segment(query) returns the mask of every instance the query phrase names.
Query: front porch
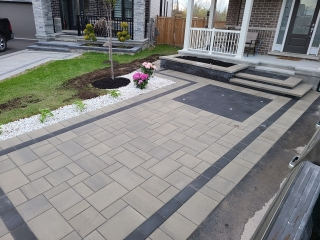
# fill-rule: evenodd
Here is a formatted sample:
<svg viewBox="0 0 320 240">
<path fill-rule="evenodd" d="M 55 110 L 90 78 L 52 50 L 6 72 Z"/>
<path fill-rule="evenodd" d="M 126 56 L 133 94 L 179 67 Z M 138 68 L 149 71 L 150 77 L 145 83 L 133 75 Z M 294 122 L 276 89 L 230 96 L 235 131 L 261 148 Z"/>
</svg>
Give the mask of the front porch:
<svg viewBox="0 0 320 240">
<path fill-rule="evenodd" d="M 248 41 L 247 36 L 248 32 L 256 32 L 261 43 L 259 54 L 268 54 L 269 52 L 280 55 L 297 54 L 306 58 L 312 58 L 319 61 L 319 56 L 320 26 L 319 22 L 320 16 L 319 11 L 320 5 L 320 1 L 314 0 L 307 3 L 296 0 L 271 1 L 253 0 L 240 1 L 238 0 L 230 0 L 227 18 L 227 30 L 212 28 L 214 21 L 214 16 L 216 4 L 216 0 L 212 0 L 208 22 L 208 28 L 191 28 L 193 12 L 194 0 L 188 0 L 186 24 L 184 47 L 181 53 L 198 53 L 202 55 L 213 56 L 228 56 L 237 59 L 242 59 L 244 54 L 244 50 Z"/>
</svg>

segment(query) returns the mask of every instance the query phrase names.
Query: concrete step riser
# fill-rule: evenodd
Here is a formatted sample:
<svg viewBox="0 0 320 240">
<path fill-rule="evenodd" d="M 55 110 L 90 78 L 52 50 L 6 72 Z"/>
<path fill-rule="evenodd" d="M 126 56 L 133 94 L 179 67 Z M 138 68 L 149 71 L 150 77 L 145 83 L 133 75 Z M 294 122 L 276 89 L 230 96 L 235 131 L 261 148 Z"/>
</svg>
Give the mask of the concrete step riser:
<svg viewBox="0 0 320 240">
<path fill-rule="evenodd" d="M 294 88 L 293 89 L 289 89 L 276 86 L 269 85 L 261 83 L 255 82 L 250 81 L 237 78 L 232 78 L 229 83 L 239 85 L 265 92 L 273 93 L 273 94 L 291 97 L 295 98 L 299 98 L 303 97 L 306 93 L 312 89 L 312 86 L 307 84 L 300 84 Z"/>
<path fill-rule="evenodd" d="M 302 79 L 291 77 L 289 77 L 285 80 L 276 80 L 272 78 L 256 75 L 244 73 L 238 73 L 235 75 L 238 79 L 239 78 L 249 81 L 258 82 L 269 85 L 282 87 L 285 88 L 291 89 L 295 87 L 302 82 Z"/>
</svg>

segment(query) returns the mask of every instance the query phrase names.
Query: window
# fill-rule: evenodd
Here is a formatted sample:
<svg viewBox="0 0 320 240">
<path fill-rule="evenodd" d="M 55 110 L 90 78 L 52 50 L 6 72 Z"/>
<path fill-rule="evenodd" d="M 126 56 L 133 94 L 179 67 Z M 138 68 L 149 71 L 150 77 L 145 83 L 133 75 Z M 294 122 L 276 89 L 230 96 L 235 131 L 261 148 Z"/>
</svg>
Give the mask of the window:
<svg viewBox="0 0 320 240">
<path fill-rule="evenodd" d="M 125 19 L 126 18 L 133 18 L 133 0 L 118 0 L 116 3 L 114 10 L 114 17 L 117 18 Z"/>
</svg>

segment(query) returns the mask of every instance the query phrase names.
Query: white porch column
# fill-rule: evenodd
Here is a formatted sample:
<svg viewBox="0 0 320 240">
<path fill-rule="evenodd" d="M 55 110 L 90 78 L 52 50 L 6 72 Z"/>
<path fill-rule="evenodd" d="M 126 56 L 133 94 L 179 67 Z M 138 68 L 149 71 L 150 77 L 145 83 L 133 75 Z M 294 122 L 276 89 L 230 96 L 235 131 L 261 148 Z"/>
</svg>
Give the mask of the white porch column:
<svg viewBox="0 0 320 240">
<path fill-rule="evenodd" d="M 243 54 L 245 47 L 246 39 L 249 26 L 249 25 L 251 14 L 253 3 L 254 0 L 246 0 L 245 6 L 242 23 L 241 27 L 240 36 L 237 53 L 235 57 L 238 58 L 243 58 Z"/>
<path fill-rule="evenodd" d="M 211 0 L 211 4 L 210 9 L 208 23 L 208 29 L 212 29 L 214 25 L 214 21 L 215 9 L 216 0 Z"/>
<path fill-rule="evenodd" d="M 187 8 L 186 21 L 185 31 L 184 40 L 184 46 L 183 50 L 188 50 L 189 41 L 190 37 L 190 29 L 192 25 L 193 14 L 194 0 L 188 0 Z"/>
</svg>

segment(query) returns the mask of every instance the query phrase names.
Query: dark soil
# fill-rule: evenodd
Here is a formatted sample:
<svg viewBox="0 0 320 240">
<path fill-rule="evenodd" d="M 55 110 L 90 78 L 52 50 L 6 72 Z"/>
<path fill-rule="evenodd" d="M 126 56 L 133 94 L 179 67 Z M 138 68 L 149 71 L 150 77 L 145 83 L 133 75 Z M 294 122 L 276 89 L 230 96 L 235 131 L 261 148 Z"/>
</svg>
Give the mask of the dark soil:
<svg viewBox="0 0 320 240">
<path fill-rule="evenodd" d="M 179 56 L 181 57 L 177 57 L 177 58 L 193 61 L 200 62 L 208 64 L 215 65 L 223 67 L 230 67 L 236 65 L 236 64 L 229 63 L 225 62 L 212 59 L 201 58 L 188 56 Z"/>
<path fill-rule="evenodd" d="M 106 78 L 98 80 L 92 83 L 92 86 L 96 87 L 94 88 L 105 89 L 115 89 L 121 87 L 127 86 L 130 82 L 130 79 L 126 78 L 120 77 L 113 79 L 110 77 L 108 78 Z"/>
<path fill-rule="evenodd" d="M 27 107 L 27 104 L 30 103 L 36 103 L 40 101 L 39 99 L 35 99 L 34 96 L 30 95 L 25 95 L 27 96 L 19 97 L 12 99 L 8 100 L 8 101 L 1 104 L 0 105 L 0 113 L 5 111 L 17 108 L 23 108 Z"/>
<path fill-rule="evenodd" d="M 74 95 L 73 99 L 69 99 L 66 101 L 71 101 L 79 98 L 83 100 L 93 98 L 102 95 L 106 94 L 105 90 L 98 89 L 92 86 L 92 83 L 96 81 L 105 79 L 111 75 L 110 71 L 110 67 L 89 73 L 88 73 L 75 78 L 69 80 L 63 84 L 60 88 L 65 89 L 76 90 L 77 93 Z M 116 64 L 114 67 L 115 77 L 123 75 L 128 74 L 140 68 L 142 62 L 153 62 L 159 59 L 159 55 L 153 55 L 144 59 L 136 60 L 130 63 L 120 64 Z"/>
</svg>

